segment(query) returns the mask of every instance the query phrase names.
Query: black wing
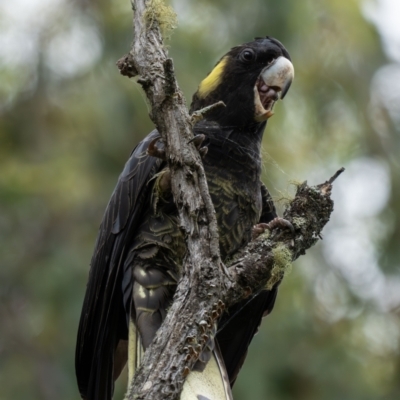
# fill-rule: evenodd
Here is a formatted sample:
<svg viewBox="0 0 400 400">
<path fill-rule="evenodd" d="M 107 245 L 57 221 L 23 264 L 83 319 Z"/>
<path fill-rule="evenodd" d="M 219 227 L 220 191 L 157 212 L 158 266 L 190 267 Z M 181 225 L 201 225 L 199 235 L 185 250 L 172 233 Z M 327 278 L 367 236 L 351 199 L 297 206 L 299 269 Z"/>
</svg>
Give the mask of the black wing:
<svg viewBox="0 0 400 400">
<path fill-rule="evenodd" d="M 231 385 L 232 387 L 234 383 L 247 355 L 248 348 L 253 337 L 257 332 L 263 317 L 269 314 L 272 310 L 274 306 L 278 289 L 278 284 L 271 291 L 263 290 L 250 300 L 246 299 L 236 304 L 228 310 L 222 318 L 219 324 L 219 330 L 217 335 L 217 339 Z M 268 223 L 277 216 L 276 210 L 272 199 L 266 187 L 261 183 L 261 188 L 263 203 L 263 207 L 260 222 Z"/>
<path fill-rule="evenodd" d="M 101 400 L 111 399 L 114 385 L 113 372 L 113 363 L 114 353 L 120 339 L 127 340 L 128 332 L 125 309 L 123 303 L 124 294 L 122 288 L 123 268 L 125 258 L 146 202 L 149 192 L 149 180 L 159 171 L 162 160 L 147 155 L 147 149 L 151 141 L 159 135 L 157 131 L 153 131 L 135 148 L 126 164 L 105 212 L 100 229 L 91 263 L 88 283 L 78 330 L 75 366 L 79 389 L 83 398 Z"/>
</svg>

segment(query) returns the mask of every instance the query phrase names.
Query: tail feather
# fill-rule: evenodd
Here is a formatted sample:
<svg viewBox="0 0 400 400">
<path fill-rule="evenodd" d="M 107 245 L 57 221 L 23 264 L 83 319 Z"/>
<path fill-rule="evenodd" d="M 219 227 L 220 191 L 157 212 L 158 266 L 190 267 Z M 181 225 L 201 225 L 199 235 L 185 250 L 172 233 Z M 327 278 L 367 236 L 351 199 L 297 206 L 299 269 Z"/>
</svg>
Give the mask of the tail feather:
<svg viewBox="0 0 400 400">
<path fill-rule="evenodd" d="M 191 371 L 184 384 L 180 400 L 233 400 L 229 379 L 220 351 L 217 344 L 211 358 L 202 372 L 196 371 Z M 128 385 L 132 380 L 136 371 L 140 364 L 144 352 L 139 335 L 133 322 L 130 320 L 129 331 L 128 360 Z"/>
<path fill-rule="evenodd" d="M 186 380 L 183 389 L 180 400 L 233 400 L 229 379 L 227 372 L 218 347 L 216 345 L 213 355 L 202 372 L 195 371 L 191 371 Z"/>
</svg>

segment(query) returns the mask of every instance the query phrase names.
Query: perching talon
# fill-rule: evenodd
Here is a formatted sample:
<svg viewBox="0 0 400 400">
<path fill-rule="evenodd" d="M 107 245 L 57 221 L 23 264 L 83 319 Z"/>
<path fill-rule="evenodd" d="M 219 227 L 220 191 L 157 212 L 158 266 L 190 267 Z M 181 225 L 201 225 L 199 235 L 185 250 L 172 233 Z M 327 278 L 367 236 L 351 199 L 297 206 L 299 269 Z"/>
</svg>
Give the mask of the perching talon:
<svg viewBox="0 0 400 400">
<path fill-rule="evenodd" d="M 293 225 L 287 220 L 283 218 L 277 217 L 268 223 L 260 223 L 254 226 L 253 229 L 252 234 L 253 240 L 263 233 L 267 230 L 272 231 L 277 228 L 284 229 L 289 229 L 293 236 L 295 231 Z"/>
</svg>

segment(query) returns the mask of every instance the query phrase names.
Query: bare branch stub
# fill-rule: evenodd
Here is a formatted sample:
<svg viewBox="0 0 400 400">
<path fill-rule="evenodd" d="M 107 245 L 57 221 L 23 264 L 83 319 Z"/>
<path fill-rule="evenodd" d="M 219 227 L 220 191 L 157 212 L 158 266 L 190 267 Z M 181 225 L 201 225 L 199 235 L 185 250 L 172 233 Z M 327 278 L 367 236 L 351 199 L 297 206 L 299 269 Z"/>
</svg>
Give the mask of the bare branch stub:
<svg viewBox="0 0 400 400">
<path fill-rule="evenodd" d="M 134 65 L 132 56 L 131 54 L 127 54 L 120 58 L 116 63 L 117 66 L 120 71 L 121 75 L 126 76 L 130 78 L 134 77 L 138 75 L 138 71 L 136 69 Z"/>
<path fill-rule="evenodd" d="M 218 108 L 222 107 L 226 107 L 226 105 L 221 101 L 216 102 L 218 103 L 213 104 L 202 109 L 194 112 L 191 116 L 191 121 L 192 125 L 194 125 L 198 122 L 202 120 L 206 114 Z"/>
<path fill-rule="evenodd" d="M 345 168 L 343 167 L 339 169 L 328 181 L 328 183 L 332 184 L 345 170 Z"/>
</svg>

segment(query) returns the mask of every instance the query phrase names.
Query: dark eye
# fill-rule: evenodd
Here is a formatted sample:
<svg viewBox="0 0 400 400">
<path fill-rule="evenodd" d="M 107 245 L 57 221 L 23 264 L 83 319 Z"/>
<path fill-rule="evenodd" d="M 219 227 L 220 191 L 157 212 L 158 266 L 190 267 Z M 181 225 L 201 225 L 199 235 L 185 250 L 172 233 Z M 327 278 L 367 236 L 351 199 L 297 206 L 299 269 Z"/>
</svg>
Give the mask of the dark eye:
<svg viewBox="0 0 400 400">
<path fill-rule="evenodd" d="M 247 62 L 249 62 L 255 60 L 255 52 L 251 49 L 245 49 L 240 55 L 241 60 Z"/>
</svg>

